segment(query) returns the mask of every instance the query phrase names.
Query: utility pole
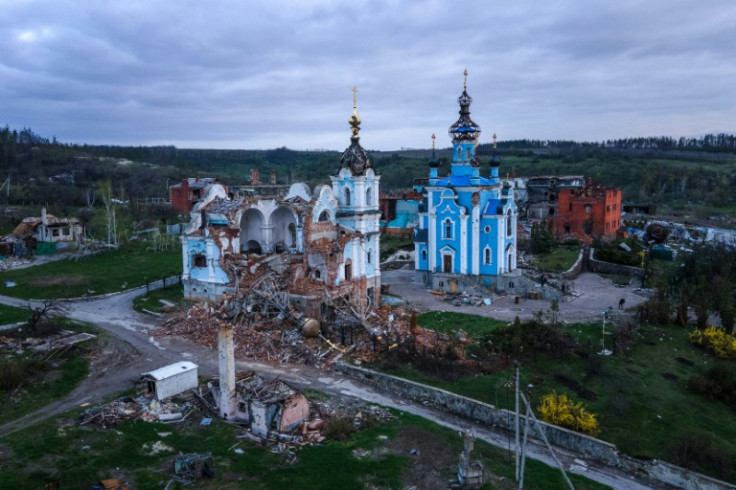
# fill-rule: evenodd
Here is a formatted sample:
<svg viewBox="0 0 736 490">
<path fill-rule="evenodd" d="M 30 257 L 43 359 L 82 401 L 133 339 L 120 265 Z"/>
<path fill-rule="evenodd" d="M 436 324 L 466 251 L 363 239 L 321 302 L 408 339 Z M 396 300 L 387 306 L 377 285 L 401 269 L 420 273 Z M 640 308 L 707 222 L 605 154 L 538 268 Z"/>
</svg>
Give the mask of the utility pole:
<svg viewBox="0 0 736 490">
<path fill-rule="evenodd" d="M 520 426 L 520 411 L 519 368 L 518 361 L 515 362 L 516 367 L 515 374 L 515 469 L 516 481 L 520 481 L 520 432 L 519 434 Z"/>
</svg>

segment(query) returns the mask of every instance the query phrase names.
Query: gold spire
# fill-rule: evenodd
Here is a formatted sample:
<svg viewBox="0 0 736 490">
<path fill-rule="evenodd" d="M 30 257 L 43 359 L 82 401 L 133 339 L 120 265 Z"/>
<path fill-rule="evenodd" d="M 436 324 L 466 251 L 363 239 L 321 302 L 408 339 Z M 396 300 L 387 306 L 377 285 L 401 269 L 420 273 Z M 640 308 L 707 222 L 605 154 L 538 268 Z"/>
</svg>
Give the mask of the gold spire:
<svg viewBox="0 0 736 490">
<path fill-rule="evenodd" d="M 358 89 L 354 86 L 352 90 L 353 92 L 353 106 L 354 110 L 349 121 L 353 135 L 352 138 L 358 138 L 358 134 L 360 130 L 361 121 L 358 115 L 357 110 L 357 95 Z"/>
<path fill-rule="evenodd" d="M 468 71 L 466 68 L 464 71 L 464 89 L 468 88 L 467 87 L 467 81 Z"/>
<path fill-rule="evenodd" d="M 497 136 L 495 132 L 493 135 L 493 150 L 495 151 L 497 148 Z"/>
<path fill-rule="evenodd" d="M 435 141 L 436 137 L 434 133 L 433 133 L 431 137 L 432 139 L 432 150 L 435 150 Z"/>
</svg>

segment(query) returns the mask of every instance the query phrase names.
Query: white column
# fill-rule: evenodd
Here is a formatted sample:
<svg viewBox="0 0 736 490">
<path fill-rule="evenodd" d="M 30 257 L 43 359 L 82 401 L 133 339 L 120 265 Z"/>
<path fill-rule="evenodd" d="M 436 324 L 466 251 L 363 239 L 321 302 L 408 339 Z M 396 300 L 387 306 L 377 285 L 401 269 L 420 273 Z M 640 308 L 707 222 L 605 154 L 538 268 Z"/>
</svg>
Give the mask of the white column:
<svg viewBox="0 0 736 490">
<path fill-rule="evenodd" d="M 302 252 L 304 252 L 304 230 L 303 225 L 299 224 L 296 228 L 297 235 L 296 240 L 297 251 L 301 253 Z"/>
<path fill-rule="evenodd" d="M 208 282 L 214 282 L 216 278 L 215 271 L 215 245 L 213 237 L 207 237 L 205 240 L 206 248 L 205 246 L 208 274 Z"/>
<path fill-rule="evenodd" d="M 468 228 L 467 224 L 469 216 L 461 213 L 459 217 L 460 221 L 460 250 L 458 255 L 460 262 L 460 274 L 467 274 L 467 254 Z"/>
<path fill-rule="evenodd" d="M 471 237 L 472 243 L 471 272 L 474 276 L 479 274 L 480 256 L 480 227 L 479 223 L 480 207 L 477 203 L 472 209 L 472 232 Z"/>
<path fill-rule="evenodd" d="M 234 354 L 233 329 L 231 325 L 222 325 L 218 327 L 218 360 L 220 393 L 219 408 L 221 417 L 225 419 L 230 419 L 234 417 L 235 413 L 235 377 Z"/>
<path fill-rule="evenodd" d="M 428 268 L 430 272 L 434 272 L 436 261 L 437 246 L 436 239 L 436 222 L 437 216 L 432 204 L 432 192 L 429 192 L 428 199 L 428 205 L 430 209 L 428 209 L 428 238 L 427 242 L 428 246 Z"/>
<path fill-rule="evenodd" d="M 183 259 L 182 278 L 184 279 L 189 279 L 190 275 L 189 261 L 188 242 L 187 238 L 181 235 L 180 240 L 182 244 L 182 261 Z"/>
</svg>

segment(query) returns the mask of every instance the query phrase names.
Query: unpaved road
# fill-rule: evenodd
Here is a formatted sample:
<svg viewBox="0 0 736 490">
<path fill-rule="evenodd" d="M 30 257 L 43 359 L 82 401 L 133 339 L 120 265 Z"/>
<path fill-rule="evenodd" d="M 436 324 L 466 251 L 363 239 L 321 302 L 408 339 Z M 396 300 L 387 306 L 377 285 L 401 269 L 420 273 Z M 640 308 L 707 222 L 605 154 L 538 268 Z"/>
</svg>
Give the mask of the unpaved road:
<svg viewBox="0 0 736 490">
<path fill-rule="evenodd" d="M 215 350 L 202 347 L 180 339 L 169 337 L 155 339 L 149 334 L 158 324 L 157 318 L 135 312 L 131 306 L 132 298 L 144 293 L 144 287 L 101 299 L 71 301 L 66 303 L 68 310 L 66 317 L 95 324 L 112 335 L 92 364 L 89 377 L 67 396 L 22 418 L 0 427 L 0 437 L 4 436 L 86 403 L 94 404 L 131 387 L 132 383 L 141 373 L 181 360 L 191 360 L 200 366 L 200 373 L 211 376 L 217 372 L 217 358 Z M 356 397 L 365 401 L 395 408 L 418 415 L 457 430 L 470 429 L 477 437 L 502 448 L 510 447 L 508 434 L 495 432 L 489 429 L 446 414 L 430 410 L 425 407 L 381 394 L 349 380 L 339 378 L 335 373 L 320 371 L 308 366 L 281 365 L 276 366 L 254 363 L 237 362 L 237 368 L 241 370 L 251 369 L 267 376 L 278 376 L 301 389 L 309 388 L 332 394 Z M 557 454 L 567 469 L 617 489 L 639 489 L 656 488 L 617 469 L 599 465 L 558 449 Z M 554 466 L 554 461 L 545 448 L 531 443 L 528 456 Z M 0 303 L 24 307 L 29 301 L 0 296 Z M 510 308 L 505 309 L 496 302 L 494 313 L 525 317 Z M 416 295 L 432 296 L 418 286 L 404 283 L 405 289 Z M 401 282 L 384 272 L 384 281 L 392 284 L 392 292 L 401 294 L 395 286 Z M 480 314 L 483 308 L 460 307 L 459 311 Z M 531 314 L 547 307 L 527 302 Z M 589 309 L 591 315 L 600 314 L 598 306 Z M 401 281 L 406 279 L 406 271 L 392 271 L 405 274 L 397 276 Z"/>
</svg>

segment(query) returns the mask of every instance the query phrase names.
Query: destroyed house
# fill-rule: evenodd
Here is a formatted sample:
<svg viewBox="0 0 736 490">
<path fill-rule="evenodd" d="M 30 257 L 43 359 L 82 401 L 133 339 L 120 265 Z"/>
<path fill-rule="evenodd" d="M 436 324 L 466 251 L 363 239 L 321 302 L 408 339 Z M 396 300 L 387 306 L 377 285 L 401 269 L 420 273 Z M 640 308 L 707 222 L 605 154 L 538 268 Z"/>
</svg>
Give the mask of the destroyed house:
<svg viewBox="0 0 736 490">
<path fill-rule="evenodd" d="M 255 377 L 239 383 L 236 387 L 236 402 L 235 419 L 247 422 L 250 426 L 251 432 L 262 437 L 267 437 L 270 432 L 286 433 L 291 431 L 308 418 L 310 410 L 309 402 L 305 396 L 279 379 L 274 379 L 266 381 L 259 377 Z"/>
<path fill-rule="evenodd" d="M 374 171 L 372 158 L 359 144 L 359 118 L 355 109 L 350 121 L 352 133 L 351 143 L 340 159 L 341 167 L 337 174 L 330 177 L 332 185 L 318 185 L 313 191 L 304 183 L 292 184 L 285 196 L 268 194 L 234 197 L 222 185 L 213 184 L 207 187 L 202 200 L 192 209 L 191 220 L 182 236 L 183 280 L 185 296 L 189 298 L 215 300 L 223 294 L 231 294 L 248 287 L 269 274 L 279 278 L 292 305 L 313 317 L 320 318 L 321 300 L 345 297 L 363 304 L 377 304 L 380 293 L 379 240 L 379 177 Z"/>
<path fill-rule="evenodd" d="M 75 242 L 83 236 L 84 231 L 81 222 L 75 218 L 58 218 L 55 216 L 47 213 L 45 207 L 41 209 L 41 217 L 30 217 L 24 218 L 22 222 L 17 225 L 12 234 L 17 237 L 25 237 L 30 238 L 37 243 L 54 244 L 54 248 L 64 248 L 67 244 Z"/>
</svg>

